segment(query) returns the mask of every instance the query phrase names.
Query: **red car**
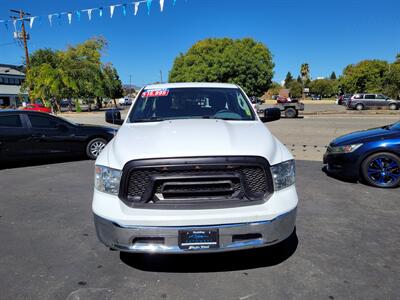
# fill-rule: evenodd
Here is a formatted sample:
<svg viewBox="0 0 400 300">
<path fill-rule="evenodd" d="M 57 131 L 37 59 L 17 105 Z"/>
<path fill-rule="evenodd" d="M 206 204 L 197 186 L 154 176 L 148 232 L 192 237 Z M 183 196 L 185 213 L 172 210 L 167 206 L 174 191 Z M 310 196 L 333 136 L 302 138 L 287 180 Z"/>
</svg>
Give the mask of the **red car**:
<svg viewBox="0 0 400 300">
<path fill-rule="evenodd" d="M 44 106 L 40 104 L 26 104 L 28 105 L 24 108 L 23 108 L 24 110 L 37 111 L 47 113 L 51 113 L 51 109 Z"/>
</svg>

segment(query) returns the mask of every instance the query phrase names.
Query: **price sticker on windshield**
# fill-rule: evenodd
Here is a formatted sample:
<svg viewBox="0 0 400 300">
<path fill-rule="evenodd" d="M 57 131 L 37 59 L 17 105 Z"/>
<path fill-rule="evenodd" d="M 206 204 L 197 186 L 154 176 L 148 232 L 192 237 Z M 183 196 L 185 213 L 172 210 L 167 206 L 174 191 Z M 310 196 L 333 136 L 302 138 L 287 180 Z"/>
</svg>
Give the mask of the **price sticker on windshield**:
<svg viewBox="0 0 400 300">
<path fill-rule="evenodd" d="M 145 98 L 148 97 L 163 97 L 168 96 L 169 92 L 169 90 L 167 89 L 158 89 L 156 90 L 146 90 L 142 93 L 141 97 Z"/>
</svg>

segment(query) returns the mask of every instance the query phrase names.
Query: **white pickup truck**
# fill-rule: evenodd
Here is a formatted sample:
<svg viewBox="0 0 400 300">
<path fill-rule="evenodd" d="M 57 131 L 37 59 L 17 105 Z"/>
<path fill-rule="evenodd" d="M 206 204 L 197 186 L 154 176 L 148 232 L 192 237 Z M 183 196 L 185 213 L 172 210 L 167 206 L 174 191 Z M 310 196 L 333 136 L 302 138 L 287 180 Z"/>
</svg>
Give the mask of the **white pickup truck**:
<svg viewBox="0 0 400 300">
<path fill-rule="evenodd" d="M 272 245 L 284 240 L 294 232 L 298 199 L 295 184 L 295 164 L 292 156 L 285 146 L 272 135 L 263 123 L 280 119 L 280 110 L 275 108 L 266 109 L 261 117 L 255 113 L 248 98 L 239 86 L 232 84 L 206 83 L 175 83 L 148 85 L 140 91 L 129 111 L 124 121 L 116 111 L 106 111 L 106 122 L 122 125 L 117 134 L 97 158 L 95 166 L 95 184 L 92 208 L 97 235 L 101 242 L 111 249 L 127 252 L 180 253 L 230 251 Z"/>
</svg>

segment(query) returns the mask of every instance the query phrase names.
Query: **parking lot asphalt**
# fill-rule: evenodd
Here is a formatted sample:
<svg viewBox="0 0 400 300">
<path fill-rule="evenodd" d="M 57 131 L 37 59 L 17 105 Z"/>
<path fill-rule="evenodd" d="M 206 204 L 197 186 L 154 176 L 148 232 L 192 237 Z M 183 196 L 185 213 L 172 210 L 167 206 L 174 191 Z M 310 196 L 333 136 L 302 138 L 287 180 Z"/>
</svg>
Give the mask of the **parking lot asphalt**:
<svg viewBox="0 0 400 300">
<path fill-rule="evenodd" d="M 0 299 L 275 299 L 396 299 L 400 294 L 400 225 L 399 190 L 376 189 L 362 184 L 343 182 L 326 176 L 321 170 L 321 162 L 298 160 L 297 165 L 297 186 L 300 198 L 296 234 L 282 244 L 264 249 L 230 253 L 181 256 L 139 255 L 124 255 L 107 249 L 97 240 L 92 219 L 91 202 L 93 183 L 93 161 L 77 161 L 0 170 L 0 239 Z"/>
<path fill-rule="evenodd" d="M 281 142 L 285 144 L 295 157 L 296 159 L 305 160 L 321 161 L 327 145 L 335 138 L 342 135 L 358 130 L 384 126 L 395 122 L 400 121 L 400 115 L 364 115 L 335 115 L 307 116 L 303 118 L 287 119 L 283 118 L 278 121 L 265 124 L 270 130 Z M 104 122 L 104 112 L 92 114 L 81 114 L 65 115 L 63 116 L 77 122 L 111 126 Z M 123 118 L 126 114 L 126 110 L 122 112 Z M 316 105 L 313 106 L 324 106 L 325 104 Z M 341 106 L 331 104 L 331 106 Z"/>
</svg>

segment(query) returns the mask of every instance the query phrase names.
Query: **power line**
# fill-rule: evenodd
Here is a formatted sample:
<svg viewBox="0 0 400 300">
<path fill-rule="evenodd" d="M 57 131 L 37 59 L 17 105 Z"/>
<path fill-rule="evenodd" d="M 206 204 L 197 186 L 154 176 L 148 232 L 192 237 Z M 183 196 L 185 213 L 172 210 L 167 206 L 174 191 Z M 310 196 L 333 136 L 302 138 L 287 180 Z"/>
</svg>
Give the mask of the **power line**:
<svg viewBox="0 0 400 300">
<path fill-rule="evenodd" d="M 15 45 L 15 42 L 12 42 L 8 43 L 0 44 L 0 46 L 6 46 L 11 45 Z"/>
</svg>

